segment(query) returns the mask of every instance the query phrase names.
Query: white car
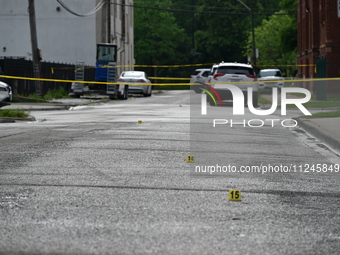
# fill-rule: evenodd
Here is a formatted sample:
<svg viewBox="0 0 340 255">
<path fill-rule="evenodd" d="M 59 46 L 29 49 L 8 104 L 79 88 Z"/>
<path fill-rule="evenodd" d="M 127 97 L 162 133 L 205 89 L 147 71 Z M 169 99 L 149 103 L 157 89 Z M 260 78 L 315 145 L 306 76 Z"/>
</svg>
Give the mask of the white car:
<svg viewBox="0 0 340 255">
<path fill-rule="evenodd" d="M 215 74 L 218 67 L 217 63 L 216 65 L 215 63 L 210 70 L 210 72 L 208 76 L 207 83 L 208 84 L 212 83 L 213 75 Z"/>
<path fill-rule="evenodd" d="M 69 92 L 69 96 L 72 97 L 78 98 L 83 95 L 84 95 L 84 84 L 82 83 L 72 82 L 71 87 Z"/>
<path fill-rule="evenodd" d="M 201 85 L 196 85 L 199 84 L 203 84 L 207 83 L 207 80 L 210 73 L 210 69 L 206 69 L 205 68 L 201 69 L 195 69 L 195 70 L 190 77 L 190 84 L 192 89 L 197 93 L 201 93 L 203 91 L 199 88 L 201 88 Z"/>
<path fill-rule="evenodd" d="M 280 89 L 284 87 L 284 80 L 282 72 L 281 73 L 280 69 L 261 69 L 259 75 L 258 74 L 259 87 L 260 89 L 267 88 L 271 88 L 276 87 Z"/>
<path fill-rule="evenodd" d="M 148 78 L 145 72 L 141 71 L 123 71 L 117 80 L 117 83 L 119 83 L 128 87 L 128 92 L 134 94 L 142 94 L 146 97 L 151 96 L 152 92 L 152 87 L 151 82 Z M 128 95 L 118 95 L 119 99 L 120 98 L 126 99 Z M 146 84 L 144 85 L 133 85 L 133 83 Z"/>
<path fill-rule="evenodd" d="M 7 84 L 3 82 L 0 81 L 0 107 L 7 105 L 9 105 L 12 100 L 12 92 L 11 87 Z"/>
<path fill-rule="evenodd" d="M 257 78 L 254 71 L 252 66 L 250 64 L 234 63 L 227 63 L 221 62 L 218 66 L 216 72 L 213 76 L 211 83 L 211 85 L 218 93 L 223 101 L 231 100 L 232 96 L 231 91 L 224 86 L 227 84 L 231 84 L 235 86 L 242 90 L 243 94 L 244 94 L 245 104 L 247 103 L 247 91 L 248 87 L 253 87 L 253 104 L 255 107 L 258 106 L 258 90 L 259 86 L 257 82 Z M 210 105 L 212 103 L 210 99 Z"/>
<path fill-rule="evenodd" d="M 210 69 L 203 68 L 205 69 L 195 69 L 195 70 L 190 77 L 190 82 L 191 84 L 198 83 L 206 83 L 210 72 Z"/>
</svg>

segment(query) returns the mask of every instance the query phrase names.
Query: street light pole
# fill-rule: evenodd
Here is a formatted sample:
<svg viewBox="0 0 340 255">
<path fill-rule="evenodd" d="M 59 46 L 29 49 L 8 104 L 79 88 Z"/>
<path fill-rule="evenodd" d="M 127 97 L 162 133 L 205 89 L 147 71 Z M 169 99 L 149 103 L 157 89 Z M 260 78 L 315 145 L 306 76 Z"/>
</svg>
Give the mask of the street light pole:
<svg viewBox="0 0 340 255">
<path fill-rule="evenodd" d="M 243 2 L 240 0 L 236 0 L 240 3 L 247 9 L 250 11 L 251 17 L 251 21 L 252 37 L 252 53 L 253 65 L 255 69 L 256 67 L 256 49 L 255 40 L 254 23 L 254 17 L 253 10 Z"/>
<path fill-rule="evenodd" d="M 32 52 L 33 70 L 34 78 L 39 79 L 40 79 L 40 53 L 38 47 L 37 35 L 36 24 L 35 9 L 34 0 L 28 0 L 28 8 L 29 16 L 30 28 L 31 40 Z M 42 96 L 42 89 L 41 85 L 40 80 L 35 80 L 35 90 L 38 95 Z"/>
<path fill-rule="evenodd" d="M 256 70 L 257 61 L 256 50 L 255 40 L 254 23 L 254 18 L 253 11 L 251 8 L 251 15 L 252 31 L 252 49 L 253 61 L 253 65 Z"/>
</svg>

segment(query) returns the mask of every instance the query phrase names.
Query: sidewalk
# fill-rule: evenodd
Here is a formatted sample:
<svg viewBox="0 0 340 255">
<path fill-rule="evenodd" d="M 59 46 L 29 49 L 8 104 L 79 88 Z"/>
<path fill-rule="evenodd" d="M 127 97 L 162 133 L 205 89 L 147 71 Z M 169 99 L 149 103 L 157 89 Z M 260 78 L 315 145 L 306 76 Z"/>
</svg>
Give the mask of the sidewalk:
<svg viewBox="0 0 340 255">
<path fill-rule="evenodd" d="M 340 151 L 340 117 L 336 117 L 338 118 L 295 118 L 295 119 L 298 123 L 298 125 L 308 133 L 316 138 L 332 147 L 334 149 Z"/>
<path fill-rule="evenodd" d="M 11 105 L 2 107 L 1 109 L 16 109 L 26 111 L 39 111 L 58 110 L 67 110 L 69 107 L 69 105 L 61 103 L 30 103 L 24 102 L 26 103 L 11 103 Z"/>
<path fill-rule="evenodd" d="M 338 118 L 292 118 L 297 121 L 299 126 L 312 136 L 325 143 L 332 147 L 334 149 L 340 151 L 340 117 Z M 273 100 L 271 94 L 265 95 L 260 95 L 269 101 Z M 340 105 L 339 108 L 320 109 L 320 111 L 331 111 L 340 110 Z M 269 109 L 272 105 L 264 105 L 263 108 Z M 289 98 L 295 98 L 295 95 L 289 95 Z M 279 96 L 278 104 L 280 105 L 280 98 Z M 316 111 L 319 109 L 311 109 L 310 110 Z"/>
<path fill-rule="evenodd" d="M 95 98 L 94 99 L 80 98 L 82 99 L 76 98 L 71 98 L 69 99 L 60 99 L 50 102 L 45 103 L 41 103 L 19 102 L 21 103 L 12 102 L 11 105 L 5 106 L 1 108 L 0 109 L 15 109 L 22 110 L 27 112 L 36 111 L 42 111 L 63 110 L 67 110 L 71 107 L 73 106 L 86 105 L 93 103 L 99 103 L 103 100 Z M 27 118 L 8 118 L 0 117 L 0 123 L 11 123 L 21 121 L 35 121 L 35 120 L 34 116 L 30 116 Z"/>
</svg>

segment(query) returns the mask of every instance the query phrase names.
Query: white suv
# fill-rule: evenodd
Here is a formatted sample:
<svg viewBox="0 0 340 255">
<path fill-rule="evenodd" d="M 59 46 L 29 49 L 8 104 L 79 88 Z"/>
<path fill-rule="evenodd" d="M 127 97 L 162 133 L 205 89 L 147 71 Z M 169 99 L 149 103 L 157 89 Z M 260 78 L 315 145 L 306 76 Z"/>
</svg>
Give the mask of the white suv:
<svg viewBox="0 0 340 255">
<path fill-rule="evenodd" d="M 256 106 L 258 105 L 258 90 L 259 86 L 256 82 L 257 78 L 254 71 L 252 66 L 250 64 L 234 63 L 227 63 L 221 62 L 218 66 L 216 72 L 213 76 L 212 81 L 211 79 L 212 86 L 219 94 L 222 100 L 222 101 L 227 100 L 231 100 L 232 96 L 231 91 L 224 86 L 227 84 L 232 84 L 236 86 L 242 90 L 244 95 L 246 105 L 247 101 L 247 91 L 248 87 L 253 87 L 253 105 Z M 213 103 L 209 101 L 211 105 Z"/>
</svg>

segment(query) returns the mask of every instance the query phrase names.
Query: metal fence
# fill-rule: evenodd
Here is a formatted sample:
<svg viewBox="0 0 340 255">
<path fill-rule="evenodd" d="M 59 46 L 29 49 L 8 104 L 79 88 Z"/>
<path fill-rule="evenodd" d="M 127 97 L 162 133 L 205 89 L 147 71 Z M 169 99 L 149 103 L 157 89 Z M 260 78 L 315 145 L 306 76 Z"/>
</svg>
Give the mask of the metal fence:
<svg viewBox="0 0 340 255">
<path fill-rule="evenodd" d="M 11 76 L 24 77 L 33 77 L 33 64 L 31 60 L 27 60 L 23 58 L 0 58 L 0 74 Z M 75 65 L 73 64 L 58 63 L 52 62 L 41 62 L 41 77 L 45 79 L 71 80 L 75 80 Z M 11 86 L 14 94 L 27 95 L 35 93 L 35 81 L 31 80 L 21 79 L 11 79 L 5 78 L 4 81 Z M 45 94 L 48 90 L 55 89 L 62 87 L 67 91 L 71 88 L 71 83 L 67 82 L 47 81 L 41 82 L 43 94 Z M 84 80 L 89 81 L 93 81 L 95 69 L 89 66 L 85 66 L 85 75 Z"/>
</svg>

